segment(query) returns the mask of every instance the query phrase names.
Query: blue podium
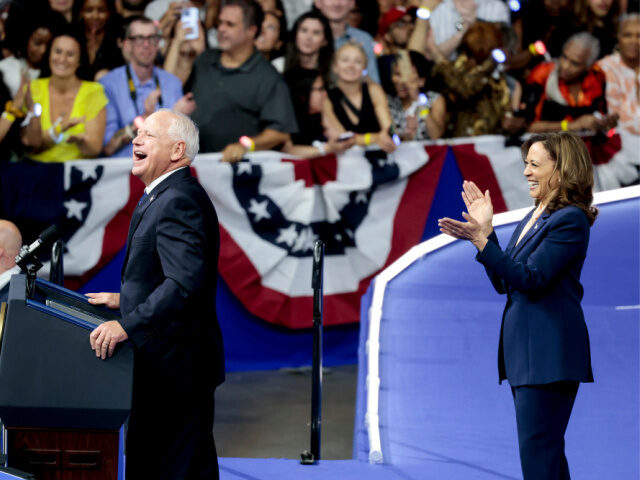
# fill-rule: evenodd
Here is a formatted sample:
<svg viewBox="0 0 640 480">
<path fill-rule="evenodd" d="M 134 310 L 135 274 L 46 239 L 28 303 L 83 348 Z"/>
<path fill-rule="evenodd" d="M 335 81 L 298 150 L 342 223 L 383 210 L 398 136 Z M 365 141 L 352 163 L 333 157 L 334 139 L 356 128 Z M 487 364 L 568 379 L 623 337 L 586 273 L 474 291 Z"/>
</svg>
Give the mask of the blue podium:
<svg viewBox="0 0 640 480">
<path fill-rule="evenodd" d="M 38 479 L 116 479 L 118 475 L 118 452 L 119 430 L 128 416 L 131 405 L 133 370 L 133 347 L 127 343 L 119 345 L 112 357 L 105 360 L 96 357 L 89 344 L 89 332 L 102 322 L 120 318 L 117 312 L 89 304 L 85 297 L 55 284 L 40 279 L 36 280 L 32 298 L 28 298 L 25 275 L 15 275 L 11 280 L 7 305 L 0 317 L 0 416 L 7 432 L 7 450 L 8 466 L 35 474 Z"/>
</svg>

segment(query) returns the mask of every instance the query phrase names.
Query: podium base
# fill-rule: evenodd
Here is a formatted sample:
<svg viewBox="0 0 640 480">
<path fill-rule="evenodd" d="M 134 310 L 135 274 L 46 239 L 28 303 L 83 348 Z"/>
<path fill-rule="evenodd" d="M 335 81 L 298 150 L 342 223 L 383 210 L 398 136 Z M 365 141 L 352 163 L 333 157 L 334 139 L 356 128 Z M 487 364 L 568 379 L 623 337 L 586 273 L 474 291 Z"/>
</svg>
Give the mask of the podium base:
<svg viewBox="0 0 640 480">
<path fill-rule="evenodd" d="M 28 428 L 7 428 L 8 466 L 32 473 L 40 480 L 118 480 L 118 453 L 119 431 L 100 431 Z"/>
</svg>

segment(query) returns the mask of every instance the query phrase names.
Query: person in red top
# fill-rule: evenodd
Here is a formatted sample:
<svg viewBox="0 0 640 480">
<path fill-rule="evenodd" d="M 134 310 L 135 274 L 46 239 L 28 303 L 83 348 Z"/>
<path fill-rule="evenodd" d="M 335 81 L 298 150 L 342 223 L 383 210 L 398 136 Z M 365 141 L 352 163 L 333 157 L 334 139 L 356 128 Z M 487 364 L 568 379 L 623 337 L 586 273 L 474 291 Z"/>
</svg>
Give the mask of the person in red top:
<svg viewBox="0 0 640 480">
<path fill-rule="evenodd" d="M 527 115 L 530 123 L 529 132 L 570 131 L 589 131 L 593 133 L 608 130 L 616 125 L 617 116 L 608 114 L 605 93 L 605 75 L 598 66 L 594 65 L 599 53 L 599 44 L 597 39 L 587 32 L 582 32 L 572 36 L 565 43 L 560 57 L 557 61 L 540 64 L 529 75 L 523 99 L 526 103 Z"/>
</svg>

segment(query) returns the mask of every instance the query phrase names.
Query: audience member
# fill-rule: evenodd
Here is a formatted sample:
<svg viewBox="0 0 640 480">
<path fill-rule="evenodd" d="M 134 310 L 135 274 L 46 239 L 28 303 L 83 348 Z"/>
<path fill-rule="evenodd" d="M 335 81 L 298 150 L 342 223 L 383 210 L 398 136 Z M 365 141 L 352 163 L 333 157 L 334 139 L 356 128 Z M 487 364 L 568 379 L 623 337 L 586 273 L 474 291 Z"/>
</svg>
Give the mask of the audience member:
<svg viewBox="0 0 640 480">
<path fill-rule="evenodd" d="M 195 62 L 190 82 L 195 106 L 192 117 L 202 132 L 200 142 L 202 152 L 223 151 L 223 161 L 239 161 L 247 151 L 273 149 L 283 144 L 290 138 L 288 134 L 297 132 L 297 126 L 289 92 L 283 79 L 253 46 L 263 20 L 263 12 L 256 0 L 225 0 L 219 18 L 218 37 L 219 49 L 205 51 Z"/>
<path fill-rule="evenodd" d="M 322 114 L 322 106 L 323 102 L 326 97 L 326 89 L 324 81 L 318 70 L 312 69 L 307 69 L 295 68 L 285 72 L 284 77 L 290 91 L 297 122 L 299 127 L 299 131 L 291 135 L 292 143 L 298 145 L 310 145 L 315 141 L 323 138 Z"/>
<path fill-rule="evenodd" d="M 456 61 L 444 60 L 438 61 L 434 68 L 434 74 L 440 75 L 447 86 L 442 93 L 446 101 L 446 137 L 474 136 L 500 133 L 505 122 L 509 123 L 506 116 L 520 101 L 520 92 L 517 82 L 509 80 L 492 56 L 492 52 L 503 47 L 503 40 L 500 27 L 493 23 L 475 22 L 463 35 Z"/>
<path fill-rule="evenodd" d="M 80 30 L 85 39 L 89 62 L 89 68 L 93 79 L 97 80 L 106 74 L 110 70 L 123 64 L 124 62 L 121 51 L 118 45 L 118 37 L 122 28 L 120 18 L 116 13 L 114 0 L 81 0 L 76 3 L 78 12 L 77 16 L 80 24 Z"/>
<path fill-rule="evenodd" d="M 14 223 L 6 220 L 0 220 L 0 303 L 6 301 L 8 295 L 9 283 L 11 276 L 20 272 L 20 268 L 15 264 L 15 258 L 18 254 L 22 245 L 22 240 L 20 232 Z"/>
<path fill-rule="evenodd" d="M 47 25 L 47 19 L 39 15 L 33 15 L 29 18 L 18 17 L 15 22 L 10 10 L 10 14 L 7 24 L 7 44 L 13 55 L 0 59 L 0 70 L 4 82 L 12 97 L 16 95 L 18 88 L 22 81 L 24 71 L 31 80 L 39 77 L 42 69 L 47 60 L 46 54 L 52 37 L 51 31 Z"/>
<path fill-rule="evenodd" d="M 48 0 L 49 5 L 50 9 L 63 17 L 68 24 L 72 24 L 77 17 L 74 17 L 73 13 L 73 8 L 74 0 Z"/>
<path fill-rule="evenodd" d="M 618 0 L 576 0 L 574 4 L 575 24 L 573 32 L 586 31 L 590 33 L 599 40 L 600 48 L 599 58 L 612 53 L 613 49 L 617 42 L 616 36 L 618 29 L 618 17 L 620 13 Z"/>
<path fill-rule="evenodd" d="M 443 0 L 432 12 L 430 20 L 434 41 L 440 52 L 445 57 L 454 58 L 456 50 L 460 44 L 465 33 L 476 20 L 495 23 L 510 23 L 510 13 L 506 3 L 500 0 Z"/>
<path fill-rule="evenodd" d="M 586 31 L 571 36 L 565 43 L 561 56 L 557 62 L 550 62 L 539 65 L 533 70 L 527 80 L 525 96 L 529 118 L 534 120 L 528 129 L 532 132 L 541 132 L 565 130 L 576 131 L 585 130 L 593 132 L 606 131 L 615 125 L 616 115 L 608 115 L 605 94 L 605 75 L 595 63 L 599 53 L 598 40 Z"/>
<path fill-rule="evenodd" d="M 291 40 L 287 45 L 287 52 L 285 60 L 285 73 L 295 69 L 319 71 L 327 85 L 334 48 L 332 32 L 328 21 L 321 12 L 314 10 L 305 13 L 298 18 L 293 26 L 291 33 Z M 315 72 L 311 76 L 315 77 Z"/>
<path fill-rule="evenodd" d="M 264 56 L 266 60 L 270 61 L 279 73 L 283 73 L 285 63 L 285 59 L 283 55 L 285 42 L 287 38 L 286 21 L 282 12 L 275 10 L 265 10 L 260 33 L 255 42 L 256 49 Z"/>
<path fill-rule="evenodd" d="M 420 53 L 426 58 L 431 61 L 437 57 L 441 57 L 442 55 L 436 45 L 431 28 L 430 23 L 431 12 L 433 12 L 441 2 L 441 0 L 414 0 L 411 4 L 410 10 L 414 7 L 420 9 L 416 11 L 412 33 L 408 41 L 406 48 Z"/>
<path fill-rule="evenodd" d="M 341 153 L 355 144 L 355 137 L 339 139 L 337 131 L 329 132 L 331 127 L 327 128 L 322 114 L 323 104 L 327 94 L 323 78 L 317 70 L 303 70 L 293 69 L 284 74 L 290 89 L 295 112 L 300 129 L 298 133 L 291 136 L 291 141 L 287 142 L 283 148 L 283 152 L 305 158 L 314 157 L 334 153 Z"/>
<path fill-rule="evenodd" d="M 384 91 L 378 83 L 364 81 L 363 73 L 367 63 L 367 56 L 361 45 L 356 42 L 348 42 L 336 50 L 332 64 L 333 72 L 336 78 L 336 86 L 328 90 L 328 97 L 324 102 L 323 112 L 329 124 L 336 128 L 339 133 L 354 132 L 357 145 L 365 146 L 376 144 L 387 153 L 395 150 L 395 144 L 389 133 L 391 125 L 391 118 Z"/>
<path fill-rule="evenodd" d="M 31 158 L 44 162 L 62 162 L 70 160 L 95 157 L 100 155 L 105 128 L 107 100 L 103 88 L 99 83 L 81 80 L 77 73 L 80 69 L 82 45 L 79 39 L 69 34 L 60 34 L 52 40 L 49 59 L 50 77 L 33 80 L 30 86 L 31 100 L 41 106 L 41 116 L 33 118 L 21 133 L 23 142 L 28 147 L 32 149 Z"/>
<path fill-rule="evenodd" d="M 184 27 L 182 21 L 177 21 L 175 28 L 175 32 L 168 48 L 164 63 L 164 70 L 177 76 L 184 86 L 191 73 L 195 60 L 206 48 L 205 33 L 201 23 L 198 29 L 198 37 L 194 39 L 186 39 L 187 34 L 192 30 Z"/>
<path fill-rule="evenodd" d="M 388 95 L 394 96 L 395 92 L 392 81 L 392 65 L 395 61 L 397 54 L 411 50 L 424 56 L 425 49 L 424 40 L 429 32 L 426 28 L 429 24 L 422 19 L 416 19 L 416 9 L 412 7 L 407 9 L 403 7 L 392 7 L 383 17 L 380 22 L 379 35 L 383 41 L 385 54 L 378 57 L 377 61 L 382 87 Z M 432 84 L 431 75 L 433 62 L 425 60 L 425 80 Z M 418 22 L 422 23 L 420 29 L 414 28 Z M 437 91 L 442 88 L 432 88 Z M 415 37 L 422 37 L 421 40 Z"/>
<path fill-rule="evenodd" d="M 158 53 L 160 35 L 154 23 L 146 17 L 131 17 L 125 32 L 125 38 L 123 42 L 123 50 L 130 62 L 112 71 L 100 79 L 109 100 L 107 107 L 107 122 L 103 141 L 105 155 L 110 156 L 131 156 L 133 140 L 137 127 L 133 121 L 138 117 L 145 118 L 160 108 L 170 108 L 177 107 L 181 110 L 179 102 L 183 98 L 181 81 L 174 75 L 154 66 L 154 62 Z"/>
<path fill-rule="evenodd" d="M 220 6 L 220 0 L 192 0 L 188 1 L 174 0 L 153 0 L 147 7 L 144 12 L 144 16 L 153 20 L 158 21 L 163 37 L 167 43 L 171 40 L 173 32 L 177 22 L 180 18 L 183 10 L 186 8 L 194 7 L 199 9 L 199 19 L 204 25 L 206 33 L 207 42 L 211 48 L 217 46 L 217 34 L 216 27 Z"/>
<path fill-rule="evenodd" d="M 125 19 L 136 16 L 140 16 L 144 15 L 145 9 L 150 0 L 115 0 L 116 10 L 121 17 Z"/>
<path fill-rule="evenodd" d="M 639 86 L 640 76 L 640 13 L 624 14 L 620 20 L 618 38 L 618 51 L 601 59 L 597 65 L 604 71 L 606 78 L 606 96 L 607 106 L 610 112 L 619 115 L 619 126 L 636 135 L 640 135 L 640 90 Z"/>
<path fill-rule="evenodd" d="M 0 105 L 4 105 L 4 110 L 0 118 L 0 162 L 18 161 L 23 155 L 24 151 L 20 136 L 20 130 L 22 122 L 28 122 L 31 117 L 26 118 L 27 102 L 27 90 L 29 85 L 30 79 L 26 73 L 21 76 L 21 81 L 12 98 L 9 90 L 4 83 L 0 81 Z"/>
<path fill-rule="evenodd" d="M 284 78 L 289 88 L 297 121 L 299 128 L 298 132 L 291 135 L 292 145 L 309 145 L 324 138 L 324 131 L 322 119 L 322 104 L 326 95 L 326 86 L 328 81 L 333 50 L 333 41 L 331 29 L 328 21 L 318 10 L 312 10 L 303 14 L 296 20 L 291 33 L 291 40 L 287 46 Z M 299 154 L 306 157 L 311 151 L 298 149 L 294 152 L 287 143 L 286 153 Z M 322 154 L 316 148 L 313 155 Z"/>
<path fill-rule="evenodd" d="M 388 99 L 394 130 L 403 141 L 437 139 L 442 137 L 445 127 L 444 122 L 446 106 L 443 96 L 435 94 L 427 95 L 421 92 L 428 89 L 425 84 L 430 75 L 431 64 L 418 52 L 402 50 L 394 55 L 391 65 L 391 79 L 393 90 Z"/>
<path fill-rule="evenodd" d="M 416 8 L 407 9 L 403 7 L 393 7 L 381 17 L 378 30 L 378 36 L 382 42 L 384 54 L 396 55 L 400 50 L 406 50 L 414 29 L 416 17 Z"/>
<path fill-rule="evenodd" d="M 516 71 L 523 72 L 525 77 L 534 66 L 544 61 L 544 57 L 534 50 L 535 42 L 542 41 L 552 58 L 559 58 L 565 41 L 574 33 L 570 27 L 573 17 L 573 12 L 569 0 L 530 0 L 527 2 L 523 2 L 521 10 L 517 13 L 513 21 L 513 28 L 518 38 L 518 50 L 511 60 L 511 69 Z"/>
<path fill-rule="evenodd" d="M 273 11 L 276 12 L 280 12 L 280 14 L 284 16 L 285 13 L 283 4 L 281 0 L 256 0 L 262 8 L 263 12 Z"/>
<path fill-rule="evenodd" d="M 378 72 L 373 39 L 368 33 L 353 27 L 348 23 L 349 15 L 355 5 L 355 0 L 314 0 L 315 5 L 330 22 L 334 40 L 334 47 L 336 50 L 347 42 L 355 41 L 361 44 L 366 54 L 367 61 L 364 67 L 368 75 L 374 82 L 379 83 L 380 79 Z"/>
</svg>

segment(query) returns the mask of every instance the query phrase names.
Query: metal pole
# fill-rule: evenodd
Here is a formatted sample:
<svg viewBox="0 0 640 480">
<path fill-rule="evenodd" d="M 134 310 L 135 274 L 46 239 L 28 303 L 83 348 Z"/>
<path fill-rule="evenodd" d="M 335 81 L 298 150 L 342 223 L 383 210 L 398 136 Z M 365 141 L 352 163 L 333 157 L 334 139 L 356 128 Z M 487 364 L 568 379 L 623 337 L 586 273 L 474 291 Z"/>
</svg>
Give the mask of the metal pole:
<svg viewBox="0 0 640 480">
<path fill-rule="evenodd" d="M 50 272 L 49 277 L 50 282 L 60 285 L 64 285 L 64 276 L 63 257 L 64 243 L 59 240 L 54 243 L 52 247 Z"/>
<path fill-rule="evenodd" d="M 312 396 L 311 419 L 311 439 L 310 451 L 306 451 L 301 454 L 301 464 L 314 464 L 320 460 L 321 428 L 322 375 L 322 345 L 323 327 L 322 323 L 323 305 L 323 272 L 324 244 L 321 240 L 317 240 L 314 245 L 313 258 L 312 284 L 313 292 L 313 352 L 312 375 Z"/>
</svg>

